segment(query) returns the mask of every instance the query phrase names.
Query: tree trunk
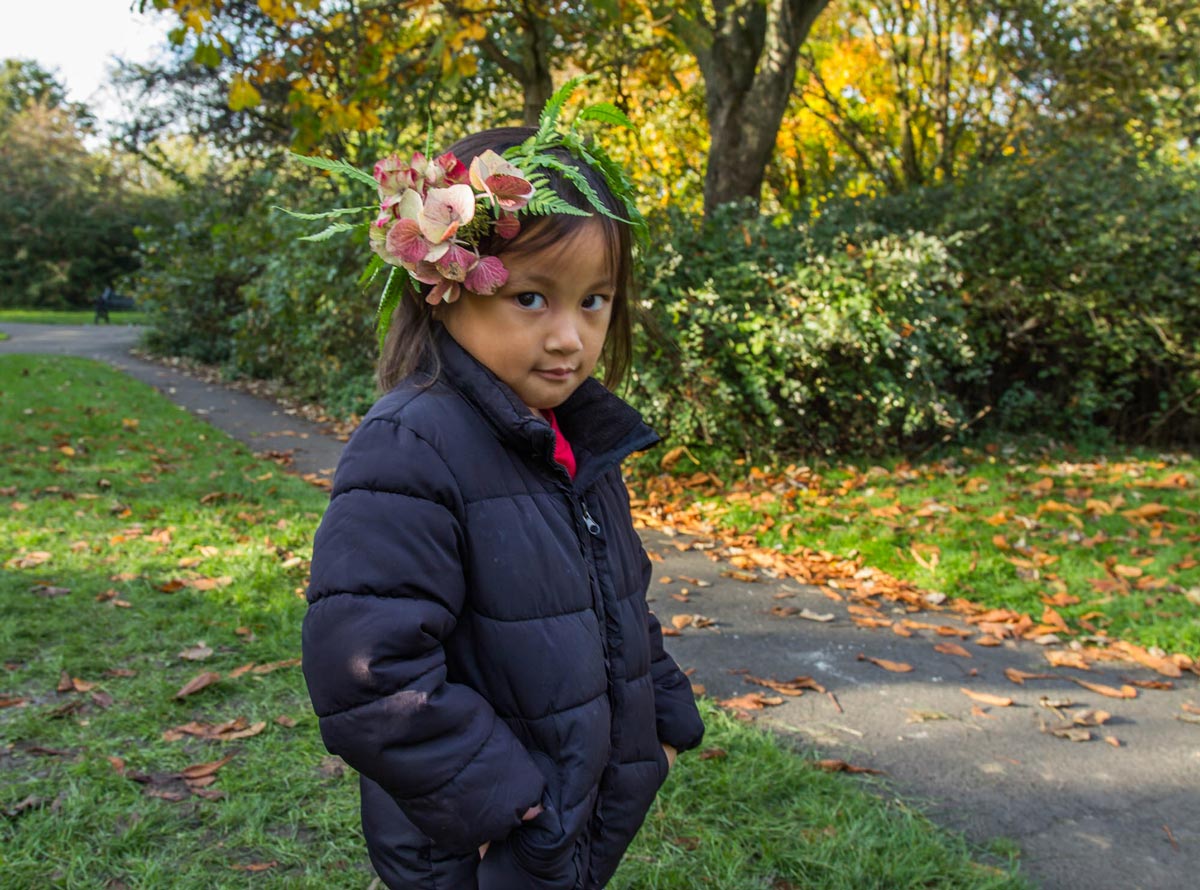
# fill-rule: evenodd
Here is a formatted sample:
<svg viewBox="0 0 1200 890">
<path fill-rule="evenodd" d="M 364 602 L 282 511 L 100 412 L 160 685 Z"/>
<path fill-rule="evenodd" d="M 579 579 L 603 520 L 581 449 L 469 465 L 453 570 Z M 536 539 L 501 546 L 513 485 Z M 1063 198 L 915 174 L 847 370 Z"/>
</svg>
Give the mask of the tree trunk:
<svg viewBox="0 0 1200 890">
<path fill-rule="evenodd" d="M 799 49 L 817 17 L 830 0 L 714 0 L 712 21 L 695 11 L 691 18 L 677 10 L 671 22 L 675 35 L 697 58 L 704 80 L 711 141 L 705 177 L 704 204 L 706 217 L 720 205 L 749 199 L 756 208 L 760 200 L 765 169 L 771 158 L 780 125 L 793 89 Z"/>
</svg>

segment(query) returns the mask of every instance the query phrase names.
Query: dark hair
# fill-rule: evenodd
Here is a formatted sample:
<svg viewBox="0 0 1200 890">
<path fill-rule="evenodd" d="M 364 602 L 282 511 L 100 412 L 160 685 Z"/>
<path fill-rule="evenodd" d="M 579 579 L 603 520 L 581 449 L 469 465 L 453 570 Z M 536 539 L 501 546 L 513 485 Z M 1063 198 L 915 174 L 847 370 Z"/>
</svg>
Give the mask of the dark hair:
<svg viewBox="0 0 1200 890">
<path fill-rule="evenodd" d="M 586 224 L 599 221 L 609 247 L 616 286 L 609 328 L 601 356 L 604 367 L 604 384 L 613 390 L 628 378 L 632 353 L 632 307 L 633 303 L 632 236 L 629 226 L 595 212 L 585 197 L 563 174 L 547 169 L 548 187 L 572 205 L 591 212 L 592 216 L 554 215 L 523 217 L 521 231 L 511 242 L 490 232 L 479 240 L 480 254 L 501 256 L 538 250 L 569 237 Z M 431 286 L 417 285 L 405 274 L 405 285 L 391 323 L 377 367 L 377 382 L 384 393 L 422 366 L 430 369 L 435 379 L 440 369 L 435 346 L 433 308 L 424 299 Z M 466 165 L 489 148 L 500 154 L 509 148 L 520 144 L 537 131 L 528 127 L 494 128 L 464 137 L 448 149 Z M 610 212 L 623 216 L 625 211 L 608 186 L 602 175 L 560 147 L 549 152 L 579 170 Z"/>
</svg>

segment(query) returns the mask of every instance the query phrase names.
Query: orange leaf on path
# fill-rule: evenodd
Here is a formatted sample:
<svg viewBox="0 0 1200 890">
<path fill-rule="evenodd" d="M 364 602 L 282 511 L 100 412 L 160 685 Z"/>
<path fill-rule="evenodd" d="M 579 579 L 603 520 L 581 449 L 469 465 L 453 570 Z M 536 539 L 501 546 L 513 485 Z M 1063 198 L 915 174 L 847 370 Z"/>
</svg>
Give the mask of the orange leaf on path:
<svg viewBox="0 0 1200 890">
<path fill-rule="evenodd" d="M 1012 698 L 972 690 L 965 687 L 959 687 L 961 692 L 974 700 L 987 705 L 998 707 L 1009 707 L 1014 703 Z"/>
<path fill-rule="evenodd" d="M 809 690 L 821 693 L 826 692 L 825 688 L 811 677 L 805 676 L 798 676 L 789 681 L 780 681 L 769 678 L 763 678 L 747 675 L 744 681 L 769 688 L 788 696 L 801 696 L 804 690 Z"/>
<path fill-rule="evenodd" d="M 913 670 L 912 666 L 906 663 L 871 657 L 861 653 L 857 656 L 857 660 L 870 662 L 888 671 L 898 673 L 906 673 Z"/>
<path fill-rule="evenodd" d="M 1082 652 L 1066 650 L 1045 650 L 1043 654 L 1048 662 L 1055 667 L 1070 667 L 1085 670 L 1091 670 Z"/>
<path fill-rule="evenodd" d="M 943 654 L 951 655 L 968 658 L 973 658 L 972 654 L 960 645 L 952 642 L 944 642 L 934 645 L 934 650 Z"/>
<path fill-rule="evenodd" d="M 175 698 L 180 699 L 197 692 L 220 681 L 220 674 L 213 672 L 202 672 L 196 676 L 186 684 L 175 694 Z"/>
<path fill-rule="evenodd" d="M 760 710 L 768 706 L 777 706 L 783 704 L 784 698 L 776 696 L 766 696 L 757 692 L 752 692 L 744 695 L 722 700 L 718 702 L 720 706 L 736 710 Z"/>
<path fill-rule="evenodd" d="M 1019 685 L 1023 685 L 1026 679 L 1054 679 L 1056 675 L 1048 673 L 1033 673 L 1010 667 L 1004 670 L 1006 677 L 1012 682 Z"/>
<path fill-rule="evenodd" d="M 1173 678 L 1179 678 L 1183 675 L 1180 667 L 1172 660 L 1153 655 L 1144 648 L 1125 641 L 1119 641 L 1111 645 L 1110 649 L 1121 653 L 1131 660 L 1141 664 L 1165 676 Z"/>
<path fill-rule="evenodd" d="M 1137 697 L 1138 694 L 1136 689 L 1129 685 L 1124 685 L 1119 689 L 1102 684 L 1088 682 L 1075 678 L 1071 678 L 1073 682 L 1082 687 L 1094 692 L 1108 697 L 1124 699 L 1131 699 Z"/>
</svg>

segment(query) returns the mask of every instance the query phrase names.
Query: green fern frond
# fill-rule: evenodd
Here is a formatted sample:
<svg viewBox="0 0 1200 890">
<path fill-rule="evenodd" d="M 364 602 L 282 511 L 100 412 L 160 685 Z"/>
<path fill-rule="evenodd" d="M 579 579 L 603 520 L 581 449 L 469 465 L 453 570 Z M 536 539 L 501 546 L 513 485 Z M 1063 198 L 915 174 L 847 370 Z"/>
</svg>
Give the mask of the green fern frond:
<svg viewBox="0 0 1200 890">
<path fill-rule="evenodd" d="M 327 240 L 336 234 L 343 232 L 358 230 L 364 230 L 370 225 L 369 221 L 357 224 L 347 223 L 333 223 L 325 229 L 318 233 L 302 237 L 297 240 L 316 242 Z"/>
<path fill-rule="evenodd" d="M 373 253 L 367 265 L 358 280 L 357 284 L 362 289 L 366 289 L 374 280 L 385 264 L 381 257 L 377 254 Z"/>
<path fill-rule="evenodd" d="M 592 79 L 591 74 L 572 78 L 565 82 L 551 97 L 547 102 L 540 115 L 538 130 L 534 138 L 539 143 L 544 143 L 555 135 L 559 115 L 566 101 L 584 81 Z"/>
<path fill-rule="evenodd" d="M 599 122 L 632 130 L 636 129 L 634 125 L 625 114 L 613 104 L 609 102 L 599 102 L 586 107 L 579 112 L 576 119 L 578 121 L 594 120 Z"/>
<path fill-rule="evenodd" d="M 343 161 L 302 155 L 292 152 L 288 152 L 291 158 L 305 165 L 330 172 L 341 173 L 374 188 L 378 185 L 374 177 Z"/>
<path fill-rule="evenodd" d="M 382 354 L 385 341 L 395 309 L 399 302 L 403 289 L 401 282 L 407 273 L 403 272 L 396 267 L 392 267 L 387 278 L 377 311 L 377 337 L 379 350 Z"/>
<path fill-rule="evenodd" d="M 313 221 L 357 213 L 370 212 L 375 212 L 378 208 L 374 205 L 351 208 L 338 208 L 318 213 L 306 213 L 293 211 L 281 206 L 276 205 L 271 209 L 280 211 L 294 218 Z"/>
</svg>

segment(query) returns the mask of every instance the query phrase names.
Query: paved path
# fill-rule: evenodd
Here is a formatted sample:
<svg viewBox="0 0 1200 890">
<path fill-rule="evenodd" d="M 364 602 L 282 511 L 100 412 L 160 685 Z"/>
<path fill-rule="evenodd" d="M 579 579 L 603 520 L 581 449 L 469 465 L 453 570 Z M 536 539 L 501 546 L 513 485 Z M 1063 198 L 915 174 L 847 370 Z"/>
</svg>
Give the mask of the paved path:
<svg viewBox="0 0 1200 890">
<path fill-rule="evenodd" d="M 765 579 L 755 584 L 732 580 L 702 551 L 677 549 L 685 540 L 648 531 L 646 547 L 659 557 L 650 596 L 665 625 L 675 614 L 700 613 L 716 621 L 715 628 L 687 628 L 668 642 L 670 650 L 712 697 L 723 698 L 763 689 L 746 683 L 743 673 L 782 680 L 811 675 L 837 698 L 810 692 L 759 713 L 761 721 L 793 733 L 829 756 L 885 771 L 889 788 L 918 805 L 939 824 L 963 831 L 980 845 L 1004 837 L 1020 848 L 1024 874 L 1045 890 L 1084 888 L 1135 890 L 1195 890 L 1200 881 L 1200 726 L 1180 720 L 1182 704 L 1200 705 L 1200 685 L 1188 674 L 1170 691 L 1141 690 L 1135 700 L 1111 700 L 1072 684 L 1070 676 L 1118 687 L 1127 679 L 1158 679 L 1149 671 L 1125 665 L 1096 666 L 1090 671 L 1056 669 L 1056 678 L 1014 686 L 1002 673 L 1009 666 L 1038 673 L 1048 670 L 1041 647 L 1025 643 L 985 649 L 965 641 L 971 659 L 937 653 L 932 644 L 951 638 L 921 629 L 908 638 L 851 624 L 843 604 L 829 601 L 817 589 Z M 342 443 L 272 404 L 127 355 L 137 336 L 136 329 L 0 324 L 12 339 L 0 343 L 0 352 L 46 352 L 85 355 L 112 363 L 260 451 L 294 449 L 295 471 L 317 472 L 333 466 Z M 1054 714 L 1038 705 L 1042 695 L 1108 711 L 1114 716 L 1099 732 L 1121 741 L 1119 749 L 1098 740 L 1077 744 L 1040 732 L 1040 721 L 1054 722 Z M 1013 697 L 1015 706 L 974 712 L 963 688 Z M 771 616 L 770 610 L 781 603 L 835 616 L 829 623 Z M 911 663 L 911 673 L 892 674 L 857 658 L 859 654 Z M 961 627 L 949 615 L 920 613 L 915 619 Z M 670 597 L 684 585 L 692 591 L 686 605 Z M 704 588 L 680 576 L 711 584 Z"/>
</svg>

